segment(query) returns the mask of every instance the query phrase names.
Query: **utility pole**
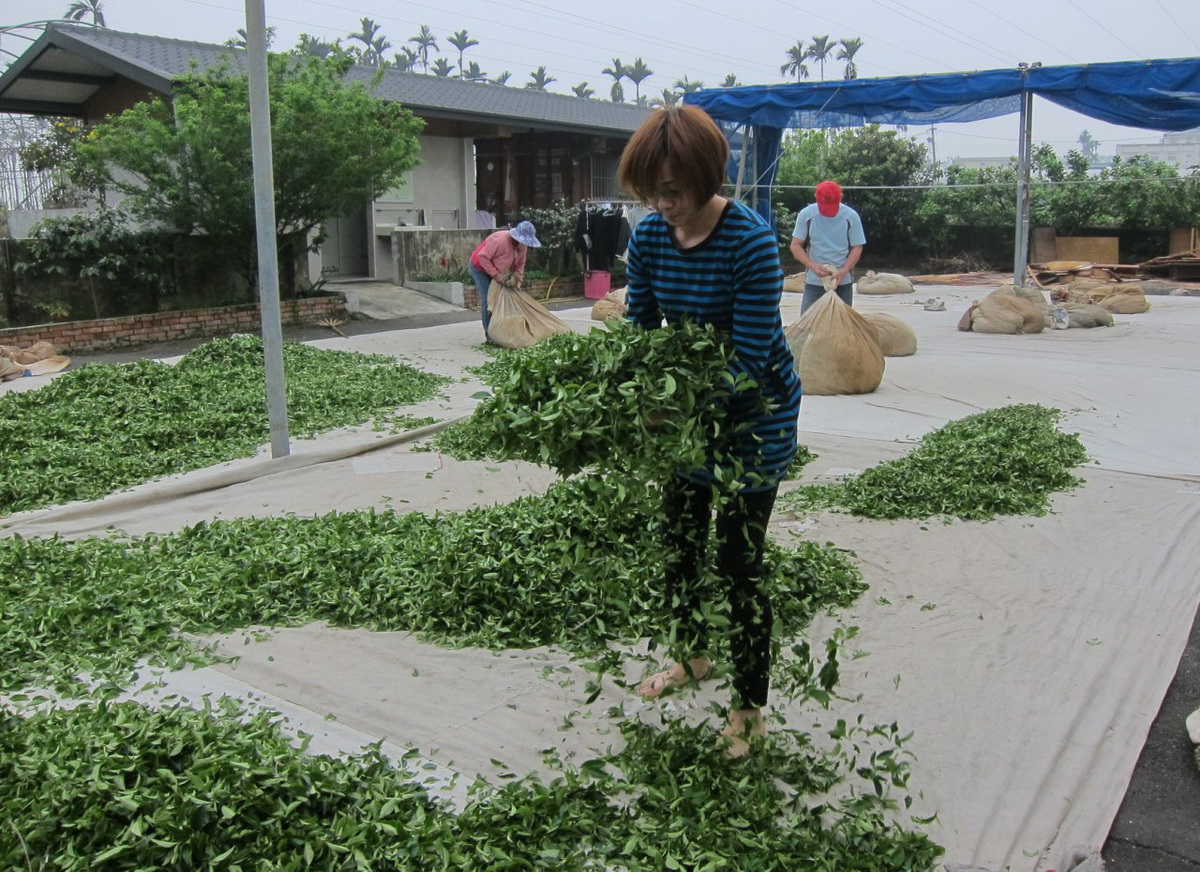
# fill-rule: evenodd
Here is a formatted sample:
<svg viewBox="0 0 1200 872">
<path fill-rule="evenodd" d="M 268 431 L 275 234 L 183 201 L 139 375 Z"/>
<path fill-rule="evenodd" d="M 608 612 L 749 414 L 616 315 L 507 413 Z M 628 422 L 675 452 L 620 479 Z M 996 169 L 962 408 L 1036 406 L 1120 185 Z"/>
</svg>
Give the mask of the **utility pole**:
<svg viewBox="0 0 1200 872">
<path fill-rule="evenodd" d="M 266 392 L 272 458 L 286 457 L 290 452 L 278 280 L 278 262 L 266 48 L 266 36 L 264 0 L 246 0 L 247 40 L 250 99 L 252 158 L 257 237 L 258 285 L 264 353 Z"/>
</svg>

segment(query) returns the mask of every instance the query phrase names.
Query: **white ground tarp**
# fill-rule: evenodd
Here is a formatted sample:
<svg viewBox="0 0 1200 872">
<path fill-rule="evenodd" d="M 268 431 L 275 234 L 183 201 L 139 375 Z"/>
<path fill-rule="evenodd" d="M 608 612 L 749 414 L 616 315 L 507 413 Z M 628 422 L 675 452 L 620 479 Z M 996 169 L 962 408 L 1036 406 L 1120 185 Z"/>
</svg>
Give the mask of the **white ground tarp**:
<svg viewBox="0 0 1200 872">
<path fill-rule="evenodd" d="M 1079 432 L 1092 457 L 1082 488 L 1055 498 L 1051 516 L 989 522 L 867 521 L 832 513 L 776 516 L 772 531 L 784 542 L 799 535 L 853 550 L 871 589 L 847 612 L 819 618 L 809 635 L 820 640 L 837 625 L 856 625 L 863 657 L 843 664 L 843 701 L 832 714 L 787 710 L 788 725 L 804 728 L 857 714 L 912 732 L 914 813 L 938 816 L 929 834 L 946 848 L 946 867 L 1041 871 L 1053 866 L 1064 847 L 1102 844 L 1184 645 L 1200 598 L 1200 460 L 1194 450 L 1200 404 L 1200 298 L 1153 296 L 1149 313 L 1119 317 L 1115 327 L 1010 337 L 959 333 L 954 326 L 969 302 L 991 289 L 937 286 L 898 297 L 859 297 L 858 309 L 895 314 L 914 327 L 920 347 L 913 357 L 890 358 L 880 390 L 863 396 L 805 398 L 801 415 L 802 438 L 820 457 L 807 471 L 810 480 L 862 469 L 906 452 L 924 433 L 977 411 L 1017 403 L 1039 403 L 1068 411 L 1064 428 Z M 352 749 L 382 738 L 392 748 L 416 747 L 433 762 L 432 777 L 494 772 L 493 757 L 519 772 L 538 769 L 544 747 L 583 753 L 619 740 L 601 713 L 614 704 L 633 712 L 643 705 L 608 683 L 594 705 L 583 706 L 584 671 L 558 651 L 444 650 L 406 636 L 312 626 L 276 631 L 267 641 L 245 644 L 241 633 L 223 643 L 237 663 L 168 678 L 166 691 L 238 693 L 285 712 L 294 726 L 316 734 L 315 747 Z M 97 502 L 14 516 L 6 530 L 24 535 L 101 535 L 109 525 L 134 533 L 172 530 L 208 518 L 290 513 L 302 516 L 374 506 L 450 511 L 543 491 L 554 476 L 528 464 L 463 463 L 410 449 L 410 442 L 360 430 L 293 444 L 293 458 L 244 460 L 134 489 Z M 324 347 L 397 355 L 428 369 L 454 374 L 477 361 L 478 324 L 470 323 L 322 341 Z M 448 418 L 469 412 L 477 385 L 461 384 L 415 412 Z M 590 329 L 590 304 L 561 314 L 576 329 Z M 784 323 L 798 317 L 799 295 L 786 295 Z M 920 303 L 931 295 L 946 300 L 946 312 L 925 311 Z"/>
</svg>

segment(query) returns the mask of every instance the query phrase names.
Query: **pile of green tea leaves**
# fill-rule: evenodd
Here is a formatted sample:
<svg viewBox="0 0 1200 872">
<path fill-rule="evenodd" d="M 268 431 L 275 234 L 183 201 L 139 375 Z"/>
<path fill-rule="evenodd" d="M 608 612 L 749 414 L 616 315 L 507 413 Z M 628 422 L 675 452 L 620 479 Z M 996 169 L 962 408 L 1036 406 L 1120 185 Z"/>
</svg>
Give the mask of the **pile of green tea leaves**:
<svg viewBox="0 0 1200 872">
<path fill-rule="evenodd" d="M 312 756 L 291 745 L 268 713 L 245 713 L 227 701 L 220 711 L 177 708 L 151 712 L 134 703 L 100 703 L 20 717 L 0 709 L 0 863 L 5 869 L 220 869 L 533 870 L 742 870 L 853 869 L 857 872 L 922 872 L 931 868 L 941 852 L 924 834 L 895 825 L 890 787 L 905 787 L 908 766 L 887 748 L 869 762 L 841 748 L 819 752 L 807 734 L 785 731 L 773 734 L 758 754 L 735 766 L 722 759 L 707 729 L 674 722 L 663 730 L 628 721 L 621 725 L 626 745 L 575 766 L 547 757 L 562 773 L 545 783 L 531 776 L 493 787 L 480 780 L 458 817 L 426 793 L 407 769 L 393 767 L 374 747 L 347 759 Z M 809 803 L 808 798 L 851 781 L 866 782 L 843 799 Z"/>
<path fill-rule="evenodd" d="M 262 342 L 258 337 L 240 336 L 205 343 L 173 365 L 147 360 L 122 365 L 90 364 L 62 374 L 40 390 L 0 395 L 0 515 L 76 500 L 88 500 L 165 475 L 184 472 L 251 455 L 269 439 Z M 396 409 L 433 397 L 448 379 L 419 371 L 385 356 L 322 350 L 298 343 L 285 343 L 283 348 L 290 433 L 295 436 L 311 436 L 330 429 L 372 422 L 379 427 L 401 427 L 406 421 Z"/>
<path fill-rule="evenodd" d="M 595 652 L 612 640 L 633 640 L 661 632 L 664 610 L 657 581 L 661 574 L 656 491 L 603 478 L 587 477 L 558 483 L 547 494 L 507 504 L 435 516 L 372 511 L 333 513 L 315 518 L 248 518 L 199 524 L 176 533 L 119 539 L 0 538 L 0 610 L 5 614 L 5 631 L 0 637 L 0 691 L 47 683 L 68 691 L 81 671 L 123 683 L 141 658 L 171 664 L 200 655 L 195 646 L 177 633 L 229 632 L 252 625 L 294 626 L 321 619 L 336 626 L 413 631 L 442 644 L 510 648 L 556 645 L 577 652 Z M 852 602 L 864 589 L 860 573 L 839 550 L 806 542 L 796 549 L 772 545 L 768 558 L 769 582 L 783 634 L 797 634 L 819 608 Z"/>
<path fill-rule="evenodd" d="M 988 520 L 1003 515 L 1045 515 L 1051 493 L 1070 489 L 1082 482 L 1072 471 L 1087 460 L 1087 452 L 1077 435 L 1062 433 L 1057 427 L 1061 411 L 1037 405 L 1023 404 L 986 411 L 950 423 L 924 437 L 918 447 L 905 457 L 878 465 L 841 483 L 799 488 L 780 497 L 782 507 L 799 511 L 837 507 L 859 516 L 878 519 L 953 517 L 965 520 Z"/>
<path fill-rule="evenodd" d="M 690 325 L 647 331 L 629 323 L 614 321 L 585 335 L 573 333 L 551 336 L 519 354 L 496 359 L 480 376 L 494 387 L 494 396 L 479 404 L 470 420 L 435 439 L 432 446 L 461 458 L 519 459 L 549 466 L 567 476 L 586 468 L 626 473 L 636 470 L 638 477 L 661 481 L 676 470 L 705 465 L 710 444 L 731 436 L 725 420 L 730 396 L 754 390 L 747 378 L 735 383 L 728 376 L 733 350 L 714 328 Z"/>
</svg>

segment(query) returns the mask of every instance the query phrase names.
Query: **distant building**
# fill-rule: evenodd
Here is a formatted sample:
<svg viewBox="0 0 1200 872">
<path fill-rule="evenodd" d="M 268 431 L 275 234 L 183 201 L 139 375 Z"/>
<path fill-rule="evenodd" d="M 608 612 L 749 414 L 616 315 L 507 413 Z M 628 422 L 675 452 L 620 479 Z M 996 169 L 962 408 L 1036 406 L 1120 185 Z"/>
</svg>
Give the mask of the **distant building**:
<svg viewBox="0 0 1200 872">
<path fill-rule="evenodd" d="M 1115 147 L 1116 155 L 1123 158 L 1143 155 L 1155 160 L 1170 164 L 1183 171 L 1200 166 L 1200 127 L 1190 130 L 1163 134 L 1159 143 L 1117 143 Z"/>
</svg>

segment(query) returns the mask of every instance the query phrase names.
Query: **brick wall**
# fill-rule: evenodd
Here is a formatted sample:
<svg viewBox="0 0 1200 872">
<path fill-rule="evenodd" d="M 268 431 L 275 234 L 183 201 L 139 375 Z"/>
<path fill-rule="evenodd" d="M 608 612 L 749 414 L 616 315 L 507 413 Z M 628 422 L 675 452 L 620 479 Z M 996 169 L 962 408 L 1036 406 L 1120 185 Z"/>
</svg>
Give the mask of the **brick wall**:
<svg viewBox="0 0 1200 872">
<path fill-rule="evenodd" d="M 86 321 L 76 321 L 15 328 L 0 329 L 0 344 L 25 348 L 39 341 L 48 341 L 65 354 L 135 347 L 168 340 L 225 336 L 235 333 L 256 333 L 262 331 L 258 304 L 239 306 L 187 310 Z M 281 301 L 281 320 L 284 325 L 298 325 L 322 318 L 345 316 L 345 300 L 339 295 Z"/>
</svg>

